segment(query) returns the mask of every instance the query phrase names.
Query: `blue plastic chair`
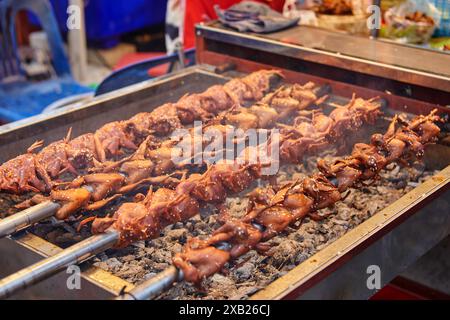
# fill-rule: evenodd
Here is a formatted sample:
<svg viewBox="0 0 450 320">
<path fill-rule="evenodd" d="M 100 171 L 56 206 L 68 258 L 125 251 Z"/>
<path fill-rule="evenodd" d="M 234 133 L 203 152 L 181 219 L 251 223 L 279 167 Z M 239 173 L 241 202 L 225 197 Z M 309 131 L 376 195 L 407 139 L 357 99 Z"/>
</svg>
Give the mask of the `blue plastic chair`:
<svg viewBox="0 0 450 320">
<path fill-rule="evenodd" d="M 96 89 L 95 96 L 107 93 L 117 89 L 143 81 L 148 80 L 153 78 L 148 74 L 149 69 L 153 68 L 159 65 L 169 63 L 168 73 L 172 72 L 176 63 L 179 63 L 182 59 L 184 68 L 195 64 L 195 48 L 191 49 L 187 50 L 180 56 L 180 52 L 165 56 L 146 60 L 130 65 L 116 71 L 107 77 Z"/>
<path fill-rule="evenodd" d="M 45 107 L 58 100 L 70 96 L 84 94 L 92 91 L 91 89 L 80 85 L 72 78 L 69 64 L 64 51 L 63 43 L 51 5 L 47 0 L 0 0 L 0 21 L 1 25 L 0 46 L 0 119 L 8 121 L 15 121 L 41 113 Z M 53 67 L 56 74 L 56 78 L 38 82 L 27 81 L 25 74 L 20 64 L 17 47 L 15 27 L 15 18 L 20 10 L 26 10 L 31 12 L 39 18 L 43 29 L 46 33 L 52 58 Z"/>
</svg>

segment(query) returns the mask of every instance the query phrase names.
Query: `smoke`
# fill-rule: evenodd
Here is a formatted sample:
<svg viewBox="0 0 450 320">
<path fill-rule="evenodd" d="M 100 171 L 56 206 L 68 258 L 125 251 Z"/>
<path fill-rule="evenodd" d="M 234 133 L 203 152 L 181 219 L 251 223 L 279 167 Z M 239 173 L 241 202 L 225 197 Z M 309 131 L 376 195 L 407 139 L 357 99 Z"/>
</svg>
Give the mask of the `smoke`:
<svg viewBox="0 0 450 320">
<path fill-rule="evenodd" d="M 176 130 L 172 133 L 171 140 L 177 142 L 172 149 L 171 160 L 177 165 L 195 165 L 223 163 L 236 163 L 240 165 L 260 165 L 262 175 L 273 175 L 277 173 L 279 168 L 279 146 L 280 134 L 278 129 L 251 129 L 247 130 L 237 129 L 231 126 L 227 126 L 224 130 L 219 130 L 216 126 L 204 127 L 200 121 L 196 121 L 192 129 L 181 128 Z"/>
</svg>

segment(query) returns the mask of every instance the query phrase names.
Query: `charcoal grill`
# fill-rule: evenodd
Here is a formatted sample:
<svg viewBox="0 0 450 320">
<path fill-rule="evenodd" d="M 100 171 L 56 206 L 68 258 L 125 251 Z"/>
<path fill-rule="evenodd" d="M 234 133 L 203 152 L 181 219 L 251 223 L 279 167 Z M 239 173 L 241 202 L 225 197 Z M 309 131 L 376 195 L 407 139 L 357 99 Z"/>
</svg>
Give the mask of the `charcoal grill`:
<svg viewBox="0 0 450 320">
<path fill-rule="evenodd" d="M 71 126 L 75 135 L 95 130 L 107 122 L 127 118 L 141 111 L 149 111 L 166 102 L 174 101 L 188 92 L 199 92 L 211 85 L 224 82 L 227 77 L 266 68 L 282 69 L 287 81 L 303 83 L 309 81 L 331 85 L 335 99 L 349 99 L 353 92 L 365 99 L 380 95 L 387 103 L 387 113 L 404 112 L 412 114 L 427 113 L 438 105 L 441 112 L 450 114 L 445 105 L 450 104 L 450 55 L 305 27 L 299 27 L 267 36 L 237 33 L 214 22 L 197 26 L 198 65 L 156 80 L 139 83 L 96 98 L 90 102 L 66 107 L 51 115 L 41 115 L 0 128 L 0 162 L 12 158 L 38 139 L 50 142 L 62 137 Z M 382 271 L 382 285 L 390 281 L 450 233 L 450 205 L 449 201 L 450 171 L 450 148 L 442 145 L 428 147 L 426 161 L 429 168 L 443 170 L 406 195 L 314 255 L 291 271 L 252 296 L 251 299 L 314 298 L 369 298 L 375 291 L 366 287 L 368 265 L 378 265 Z M 104 299 L 117 296 L 123 288 L 132 289 L 133 285 L 103 270 L 82 264 L 83 276 L 80 290 L 68 290 L 65 285 L 68 274 L 62 272 L 12 297 L 14 298 Z M 33 234 L 22 231 L 11 237 L 0 240 L 0 251 L 5 258 L 0 259 L 0 278 L 62 250 Z M 342 43 L 349 44 L 341 49 Z"/>
</svg>

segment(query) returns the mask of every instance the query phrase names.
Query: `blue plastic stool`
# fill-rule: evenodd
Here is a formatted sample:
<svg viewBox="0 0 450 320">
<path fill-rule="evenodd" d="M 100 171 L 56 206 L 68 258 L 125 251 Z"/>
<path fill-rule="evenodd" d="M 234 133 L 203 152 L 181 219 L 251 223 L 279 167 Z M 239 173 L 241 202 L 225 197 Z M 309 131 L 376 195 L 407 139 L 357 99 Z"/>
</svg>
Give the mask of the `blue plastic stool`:
<svg viewBox="0 0 450 320">
<path fill-rule="evenodd" d="M 14 121 L 38 114 L 48 105 L 58 100 L 69 96 L 92 92 L 92 90 L 77 83 L 72 77 L 68 61 L 64 51 L 63 42 L 50 3 L 46 0 L 0 0 L 0 20 L 1 26 L 0 45 L 0 57 L 1 61 L 0 68 L 0 119 L 8 121 Z M 19 60 L 16 40 L 15 23 L 16 14 L 23 9 L 33 12 L 39 19 L 43 29 L 46 33 L 52 58 L 53 65 L 57 78 L 39 82 L 27 81 Z"/>
</svg>

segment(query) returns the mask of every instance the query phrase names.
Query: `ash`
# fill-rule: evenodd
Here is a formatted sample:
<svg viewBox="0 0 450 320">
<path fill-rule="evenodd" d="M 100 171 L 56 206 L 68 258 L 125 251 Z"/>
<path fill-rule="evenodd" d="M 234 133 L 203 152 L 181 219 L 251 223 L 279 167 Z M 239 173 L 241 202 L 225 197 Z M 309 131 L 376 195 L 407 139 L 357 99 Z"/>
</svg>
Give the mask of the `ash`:
<svg viewBox="0 0 450 320">
<path fill-rule="evenodd" d="M 392 164 L 382 172 L 380 178 L 369 185 L 364 185 L 356 189 L 350 189 L 345 195 L 345 199 L 337 203 L 334 207 L 322 210 L 318 213 L 334 212 L 328 218 L 318 222 L 306 218 L 269 241 L 272 247 L 264 256 L 252 250 L 226 266 L 225 270 L 205 280 L 201 288 L 185 283 L 178 284 L 164 294 L 158 299 L 245 299 L 292 269 L 323 248 L 404 195 L 434 173 L 417 166 L 406 168 Z M 166 228 L 158 239 L 139 242 L 127 248 L 119 250 L 110 250 L 97 256 L 93 261 L 94 265 L 130 282 L 136 284 L 154 276 L 171 265 L 172 256 L 181 250 L 188 237 L 207 237 L 218 227 L 217 214 L 214 207 L 207 207 L 197 216 L 184 223 L 178 223 Z M 283 167 L 277 177 L 277 182 L 299 179 L 314 171 L 317 158 L 311 157 L 303 165 L 291 165 Z M 243 194 L 227 200 L 227 205 L 232 215 L 238 217 L 246 214 L 247 202 Z M 330 160 L 334 157 L 329 155 L 325 157 Z M 268 182 L 261 182 L 261 187 Z"/>
</svg>

